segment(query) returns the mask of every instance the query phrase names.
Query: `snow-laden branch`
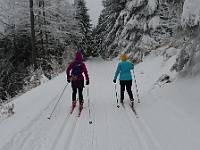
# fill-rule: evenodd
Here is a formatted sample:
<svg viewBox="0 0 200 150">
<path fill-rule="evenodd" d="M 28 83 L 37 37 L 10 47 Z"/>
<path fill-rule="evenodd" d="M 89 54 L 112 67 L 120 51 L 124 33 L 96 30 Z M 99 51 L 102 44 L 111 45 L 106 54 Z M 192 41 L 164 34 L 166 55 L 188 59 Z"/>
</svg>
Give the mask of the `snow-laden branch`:
<svg viewBox="0 0 200 150">
<path fill-rule="evenodd" d="M 198 0 L 185 0 L 183 8 L 183 11 L 181 21 L 182 26 L 188 26 L 186 25 L 192 26 L 199 25 L 200 19 L 200 1 Z"/>
</svg>

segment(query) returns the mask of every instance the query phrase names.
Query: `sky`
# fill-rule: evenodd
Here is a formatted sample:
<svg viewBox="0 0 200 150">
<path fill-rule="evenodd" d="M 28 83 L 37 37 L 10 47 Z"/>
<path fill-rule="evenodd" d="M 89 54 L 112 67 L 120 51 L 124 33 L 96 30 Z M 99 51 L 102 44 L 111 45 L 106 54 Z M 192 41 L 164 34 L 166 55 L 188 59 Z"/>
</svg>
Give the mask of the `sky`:
<svg viewBox="0 0 200 150">
<path fill-rule="evenodd" d="M 199 97 L 200 76 L 189 77 L 185 77 L 175 72 L 169 71 L 176 59 L 176 53 L 167 52 L 167 59 L 153 51 L 144 59 L 142 63 L 135 65 L 134 74 L 132 71 L 133 81 L 132 90 L 134 94 L 135 104 L 135 108 L 139 117 L 137 119 L 129 104 L 129 99 L 127 93 L 125 93 L 125 109 L 121 104 L 117 103 L 117 98 L 119 101 L 119 80 L 117 80 L 115 91 L 115 84 L 112 82 L 115 71 L 119 62 L 119 58 L 109 61 L 102 60 L 101 58 L 91 58 L 85 62 L 89 72 L 90 84 L 84 88 L 83 94 L 85 103 L 80 117 L 77 117 L 78 113 L 78 106 L 71 115 L 69 114 L 71 107 L 71 85 L 67 84 L 65 72 L 61 73 L 55 78 L 49 81 L 44 78 L 41 79 L 41 85 L 14 99 L 10 103 L 5 104 L 1 112 L 6 112 L 6 106 L 14 103 L 14 115 L 9 116 L 5 113 L 0 113 L 0 149 L 3 150 L 95 150 L 186 150 L 200 150 L 200 112 L 199 108 L 200 104 Z M 163 80 L 165 75 L 169 75 L 169 80 Z M 116 105 L 120 105 L 119 109 Z"/>
<path fill-rule="evenodd" d="M 92 19 L 91 23 L 94 25 L 97 25 L 99 16 L 100 16 L 100 13 L 103 8 L 102 4 L 102 0 L 84 0 L 86 1 L 86 5 L 89 10 L 88 12 L 90 16 L 91 21 Z"/>
<path fill-rule="evenodd" d="M 93 25 L 93 26 L 97 25 L 99 16 L 100 16 L 101 11 L 103 8 L 102 4 L 102 0 L 85 0 L 86 4 L 86 6 L 89 10 L 88 12 L 90 16 L 91 22 Z M 74 0 L 69 0 L 70 3 L 74 3 Z"/>
</svg>

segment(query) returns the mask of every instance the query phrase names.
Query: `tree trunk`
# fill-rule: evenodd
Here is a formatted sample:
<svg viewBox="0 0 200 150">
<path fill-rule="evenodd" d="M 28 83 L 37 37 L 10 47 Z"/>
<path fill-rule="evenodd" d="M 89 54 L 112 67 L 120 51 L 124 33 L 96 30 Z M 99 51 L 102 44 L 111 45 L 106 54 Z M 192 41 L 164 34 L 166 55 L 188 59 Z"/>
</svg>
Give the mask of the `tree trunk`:
<svg viewBox="0 0 200 150">
<path fill-rule="evenodd" d="M 39 15 L 39 23 L 40 33 L 39 31 L 40 36 L 41 40 L 40 38 L 41 44 L 41 49 L 40 49 L 42 52 L 42 57 L 45 57 L 44 43 L 43 36 L 43 28 L 42 28 L 44 25 L 45 24 L 41 21 L 43 21 L 42 18 L 44 17 L 41 16 L 42 14 L 41 8 L 43 7 L 43 2 L 40 1 L 39 4 L 39 10 L 40 8 Z"/>
<path fill-rule="evenodd" d="M 32 62 L 34 66 L 34 70 L 35 69 L 37 68 L 36 57 L 36 53 L 35 38 L 35 34 L 34 23 L 34 19 L 33 4 L 33 0 L 30 0 L 30 14 L 31 28 L 31 36 L 32 50 Z"/>
<path fill-rule="evenodd" d="M 49 44 L 48 39 L 47 28 L 46 31 L 45 35 L 46 39 L 46 47 L 47 45 L 46 53 L 48 59 L 49 57 Z M 44 23 L 46 27 L 47 25 L 46 16 L 44 8 L 45 7 L 44 4 L 44 0 L 43 2 L 43 13 Z"/>
</svg>

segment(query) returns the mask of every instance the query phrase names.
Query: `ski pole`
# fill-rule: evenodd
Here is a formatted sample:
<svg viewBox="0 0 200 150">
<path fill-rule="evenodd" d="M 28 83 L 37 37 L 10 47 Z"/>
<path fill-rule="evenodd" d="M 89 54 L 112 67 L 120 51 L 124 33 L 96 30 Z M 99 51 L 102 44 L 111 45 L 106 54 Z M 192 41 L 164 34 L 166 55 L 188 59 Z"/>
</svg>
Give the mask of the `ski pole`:
<svg viewBox="0 0 200 150">
<path fill-rule="evenodd" d="M 118 103 L 118 98 L 117 94 L 116 83 L 115 85 L 115 89 L 117 101 L 117 107 L 119 108 L 120 107 Z"/>
<path fill-rule="evenodd" d="M 87 87 L 87 94 L 88 102 L 89 114 L 89 121 L 90 119 L 89 124 L 92 124 L 91 117 L 90 118 L 91 114 L 90 116 L 91 111 L 90 108 L 90 104 L 89 91 L 89 87 Z"/>
<path fill-rule="evenodd" d="M 58 103 L 60 100 L 68 84 L 69 83 L 67 83 L 62 92 L 59 99 L 58 100 L 54 107 L 52 112 L 51 113 L 50 117 L 46 118 L 50 120 L 52 115 L 53 115 L 54 112 Z"/>
<path fill-rule="evenodd" d="M 137 93 L 138 103 L 140 103 L 139 96 L 139 95 L 138 92 L 139 94 L 137 86 L 136 79 L 134 72 L 133 70 L 134 79 L 135 81 L 136 93 Z"/>
</svg>

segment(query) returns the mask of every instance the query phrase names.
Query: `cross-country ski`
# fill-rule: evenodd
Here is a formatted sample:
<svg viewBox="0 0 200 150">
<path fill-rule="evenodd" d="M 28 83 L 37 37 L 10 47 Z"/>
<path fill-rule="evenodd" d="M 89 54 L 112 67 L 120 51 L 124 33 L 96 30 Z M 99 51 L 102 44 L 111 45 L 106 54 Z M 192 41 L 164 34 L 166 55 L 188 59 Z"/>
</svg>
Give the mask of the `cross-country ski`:
<svg viewBox="0 0 200 150">
<path fill-rule="evenodd" d="M 78 117 L 82 116 L 81 115 L 82 109 L 84 108 L 79 108 Z"/>
<path fill-rule="evenodd" d="M 70 109 L 70 114 L 72 114 L 77 104 L 78 98 L 77 100 L 73 101 L 72 102 L 71 111 Z"/>
<path fill-rule="evenodd" d="M 134 105 L 132 104 L 134 103 L 131 103 L 129 104 L 132 110 L 136 117 L 137 118 L 139 118 L 139 116 L 136 110 Z"/>
<path fill-rule="evenodd" d="M 70 114 L 72 114 L 76 106 L 72 106 L 71 109 Z"/>
</svg>

